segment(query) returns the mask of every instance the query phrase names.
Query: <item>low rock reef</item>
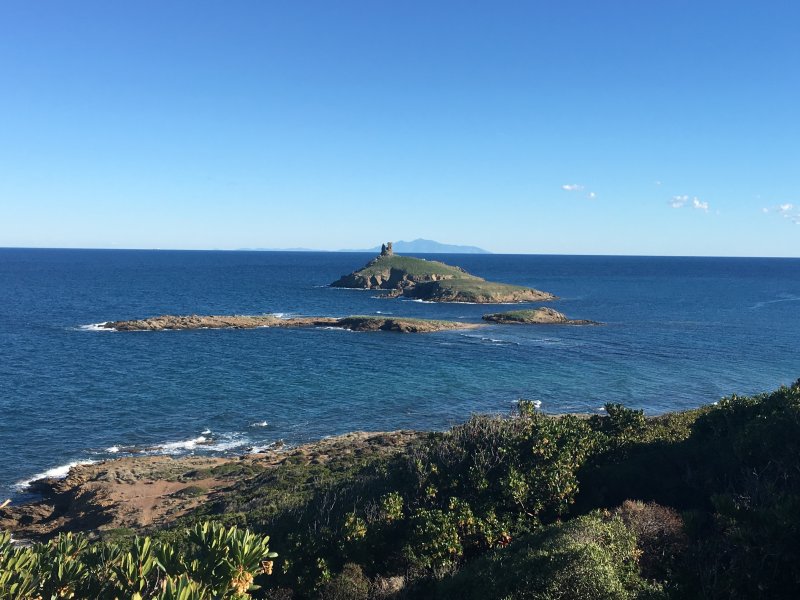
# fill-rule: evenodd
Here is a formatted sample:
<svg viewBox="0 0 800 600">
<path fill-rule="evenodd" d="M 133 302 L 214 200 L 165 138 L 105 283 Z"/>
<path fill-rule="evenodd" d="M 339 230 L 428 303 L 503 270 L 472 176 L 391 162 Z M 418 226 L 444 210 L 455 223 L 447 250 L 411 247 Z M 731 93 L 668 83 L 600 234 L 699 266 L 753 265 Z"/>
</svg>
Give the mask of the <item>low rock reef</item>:
<svg viewBox="0 0 800 600">
<path fill-rule="evenodd" d="M 271 315 L 257 316 L 200 316 L 196 315 L 182 316 L 165 315 L 138 320 L 113 321 L 102 324 L 102 328 L 120 331 L 153 331 L 209 329 L 250 329 L 264 327 L 287 328 L 314 327 L 330 327 L 358 331 L 383 331 L 405 333 L 427 333 L 457 329 L 475 329 L 480 324 L 452 321 L 406 318 L 392 318 L 368 316 L 350 316 L 342 318 L 326 317 L 302 317 L 282 318 Z"/>
<path fill-rule="evenodd" d="M 602 325 L 598 322 L 589 320 L 577 320 L 569 319 L 566 315 L 548 307 L 542 307 L 535 309 L 511 311 L 501 313 L 487 314 L 482 317 L 485 321 L 504 324 L 515 324 L 548 325 L 552 324 L 569 325 Z"/>
<path fill-rule="evenodd" d="M 484 304 L 547 301 L 557 299 L 552 294 L 531 288 L 509 284 L 489 282 L 482 278 L 471 274 L 458 267 L 439 262 L 394 254 L 390 245 L 384 245 L 381 253 L 361 269 L 344 276 L 332 283 L 331 287 L 359 289 L 385 290 L 388 297 L 402 297 L 435 302 L 455 302 Z"/>
</svg>

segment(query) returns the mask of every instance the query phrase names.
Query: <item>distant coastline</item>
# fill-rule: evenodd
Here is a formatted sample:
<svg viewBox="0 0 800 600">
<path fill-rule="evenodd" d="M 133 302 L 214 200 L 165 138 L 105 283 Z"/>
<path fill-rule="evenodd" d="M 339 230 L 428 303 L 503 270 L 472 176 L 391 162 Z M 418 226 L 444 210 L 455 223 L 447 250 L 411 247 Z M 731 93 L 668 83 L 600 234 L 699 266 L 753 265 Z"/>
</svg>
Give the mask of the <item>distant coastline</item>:
<svg viewBox="0 0 800 600">
<path fill-rule="evenodd" d="M 476 246 L 450 244 L 419 238 L 411 241 L 397 241 L 393 243 L 395 251 L 401 254 L 415 253 L 430 254 L 493 254 L 487 250 Z M 375 253 L 380 251 L 380 245 L 371 248 L 361 249 L 341 249 L 337 250 L 315 249 L 302 247 L 282 248 L 240 248 L 239 251 L 272 251 L 295 252 L 342 252 Z"/>
</svg>

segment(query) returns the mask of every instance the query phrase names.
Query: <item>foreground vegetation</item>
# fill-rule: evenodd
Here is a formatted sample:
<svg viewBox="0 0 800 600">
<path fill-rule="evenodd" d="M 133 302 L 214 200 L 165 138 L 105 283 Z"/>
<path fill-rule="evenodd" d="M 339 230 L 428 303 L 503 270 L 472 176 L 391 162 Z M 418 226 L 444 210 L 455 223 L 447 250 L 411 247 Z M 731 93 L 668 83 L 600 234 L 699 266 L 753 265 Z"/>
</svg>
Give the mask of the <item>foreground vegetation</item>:
<svg viewBox="0 0 800 600">
<path fill-rule="evenodd" d="M 409 598 L 524 599 L 797 598 L 800 587 L 800 382 L 758 397 L 731 397 L 702 409 L 650 418 L 619 405 L 607 405 L 605 417 L 546 416 L 523 401 L 512 418 L 477 416 L 446 433 L 424 436 L 398 454 L 354 455 L 322 464 L 294 462 L 252 473 L 169 528 L 151 532 L 153 540 L 124 535 L 91 544 L 69 535 L 29 549 L 13 549 L 5 538 L 0 544 L 0 598 L 128 598 L 139 592 L 142 598 L 315 598 L 332 599 Z M 265 534 L 278 554 L 272 576 L 263 574 L 270 559 Z M 145 577 L 141 566 L 148 551 L 153 559 Z"/>
</svg>

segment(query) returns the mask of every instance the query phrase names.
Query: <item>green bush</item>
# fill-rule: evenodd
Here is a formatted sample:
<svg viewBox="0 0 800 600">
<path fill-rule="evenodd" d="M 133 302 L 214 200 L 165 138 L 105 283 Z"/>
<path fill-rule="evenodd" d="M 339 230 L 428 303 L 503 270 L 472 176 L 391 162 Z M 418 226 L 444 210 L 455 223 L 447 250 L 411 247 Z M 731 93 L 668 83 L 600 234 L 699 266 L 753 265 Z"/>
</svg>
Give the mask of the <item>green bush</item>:
<svg viewBox="0 0 800 600">
<path fill-rule="evenodd" d="M 642 580 L 638 571 L 636 538 L 619 518 L 593 514 L 562 523 L 556 523 L 515 541 L 507 549 L 495 550 L 469 563 L 455 576 L 442 582 L 438 591 L 439 597 L 471 599 L 500 598 L 511 600 L 535 599 L 540 600 L 625 600 L 637 598 L 658 598 L 665 597 L 659 587 Z"/>
<path fill-rule="evenodd" d="M 339 574 L 326 582 L 321 587 L 319 595 L 320 600 L 368 600 L 370 596 L 370 580 L 365 576 L 361 567 L 352 563 L 346 563 Z"/>
</svg>

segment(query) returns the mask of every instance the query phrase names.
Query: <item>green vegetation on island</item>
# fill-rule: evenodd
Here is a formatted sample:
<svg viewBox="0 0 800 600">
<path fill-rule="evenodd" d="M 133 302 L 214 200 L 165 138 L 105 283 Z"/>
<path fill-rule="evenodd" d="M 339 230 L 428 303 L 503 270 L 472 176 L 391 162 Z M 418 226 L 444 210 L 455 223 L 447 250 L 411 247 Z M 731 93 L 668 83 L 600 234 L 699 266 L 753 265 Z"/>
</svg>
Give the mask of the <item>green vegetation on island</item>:
<svg viewBox="0 0 800 600">
<path fill-rule="evenodd" d="M 144 554 L 128 530 L 95 529 L 101 540 L 75 547 L 74 537 L 62 536 L 28 549 L 0 543 L 0 598 L 82 597 L 101 598 L 127 597 L 118 586 L 138 586 L 142 598 L 237 598 L 370 600 L 424 598 L 582 600 L 588 598 L 627 600 L 701 598 L 797 598 L 800 584 L 800 380 L 795 385 L 754 397 L 731 396 L 711 406 L 649 418 L 643 412 L 608 403 L 603 416 L 546 416 L 524 401 L 512 417 L 477 416 L 445 433 L 353 435 L 281 453 L 238 459 L 183 473 L 181 485 L 197 487 L 213 475 L 232 479 L 189 509 L 170 514 L 156 527 L 132 529 L 151 535 L 158 559 L 150 577 L 125 576 Z M 233 526 L 251 531 L 253 545 L 269 533 L 269 550 L 278 552 L 271 577 L 259 572 L 253 561 L 241 565 L 232 549 L 215 553 L 227 561 L 220 570 L 201 567 L 217 563 L 194 531 L 215 521 L 223 547 Z M 91 508 L 84 498 L 74 521 L 61 523 L 60 531 L 79 530 Z M 0 509 L 0 525 L 19 532 L 12 516 L 22 507 Z M 215 591 L 170 592 L 180 579 L 186 586 L 224 586 Z M 252 581 L 262 589 L 234 592 L 232 572 L 241 586 Z M 252 558 L 267 551 L 267 547 L 247 554 Z"/>
<path fill-rule="evenodd" d="M 551 294 L 527 287 L 501 283 L 493 283 L 468 273 L 459 267 L 452 266 L 436 261 L 432 261 L 411 257 L 395 255 L 390 244 L 383 246 L 381 254 L 359 270 L 344 276 L 330 285 L 333 287 L 384 290 L 392 297 L 401 296 L 416 299 L 439 302 L 498 303 L 510 303 L 552 300 L 556 298 Z"/>
<path fill-rule="evenodd" d="M 570 319 L 564 314 L 547 307 L 542 307 L 534 309 L 519 310 L 483 315 L 483 320 L 503 324 L 552 324 L 575 325 L 600 325 L 595 321 Z"/>
</svg>

